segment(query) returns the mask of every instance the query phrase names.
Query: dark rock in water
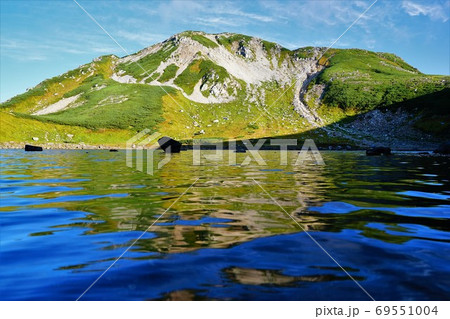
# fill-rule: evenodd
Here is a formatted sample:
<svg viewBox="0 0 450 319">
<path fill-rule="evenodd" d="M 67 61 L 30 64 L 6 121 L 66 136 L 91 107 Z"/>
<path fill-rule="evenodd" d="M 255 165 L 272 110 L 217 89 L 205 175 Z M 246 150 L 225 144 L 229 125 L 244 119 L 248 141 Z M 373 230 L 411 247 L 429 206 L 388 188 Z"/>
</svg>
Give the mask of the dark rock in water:
<svg viewBox="0 0 450 319">
<path fill-rule="evenodd" d="M 116 149 L 110 149 L 109 152 L 118 152 L 118 150 Z"/>
<path fill-rule="evenodd" d="M 231 150 L 232 150 L 236 153 L 246 153 L 247 149 L 245 142 L 242 144 L 240 144 L 234 145 L 234 150 L 232 147 Z"/>
<path fill-rule="evenodd" d="M 167 153 L 179 153 L 181 149 L 182 144 L 179 142 L 169 137 L 165 136 L 158 140 L 158 142 L 162 150 Z"/>
<path fill-rule="evenodd" d="M 25 151 L 43 151 L 43 148 L 39 146 L 27 145 L 25 145 Z"/>
<path fill-rule="evenodd" d="M 387 147 L 372 147 L 366 150 L 366 155 L 369 156 L 389 155 L 391 155 L 391 149 Z"/>
<path fill-rule="evenodd" d="M 441 154 L 450 154 L 450 142 L 446 142 L 441 144 L 440 144 L 438 148 L 435 151 L 434 149 L 434 153 Z"/>
</svg>

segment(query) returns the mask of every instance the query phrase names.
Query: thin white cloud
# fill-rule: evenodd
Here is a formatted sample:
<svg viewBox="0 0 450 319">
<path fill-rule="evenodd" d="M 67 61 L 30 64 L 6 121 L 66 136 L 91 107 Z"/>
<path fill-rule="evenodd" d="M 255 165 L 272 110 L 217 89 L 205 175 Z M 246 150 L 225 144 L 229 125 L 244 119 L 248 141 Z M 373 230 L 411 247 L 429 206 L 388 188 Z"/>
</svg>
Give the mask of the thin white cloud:
<svg viewBox="0 0 450 319">
<path fill-rule="evenodd" d="M 15 59 L 18 61 L 25 62 L 42 61 L 47 60 L 47 58 L 46 56 L 38 55 L 17 55 L 19 56 L 14 56 L 14 60 Z"/>
<path fill-rule="evenodd" d="M 138 1 L 140 2 L 126 2 L 121 9 L 125 10 L 129 10 L 150 16 L 154 16 L 159 14 L 158 11 L 151 2 L 142 2 Z M 120 3 L 117 4 L 120 5 Z"/>
<path fill-rule="evenodd" d="M 449 11 L 449 4 L 448 0 L 445 4 L 437 3 L 438 2 L 432 3 L 418 3 L 411 1 L 403 1 L 402 7 L 408 15 L 412 16 L 416 16 L 423 15 L 428 17 L 433 20 L 440 20 L 444 22 L 448 21 L 449 17 L 448 13 Z"/>
<path fill-rule="evenodd" d="M 83 40 L 76 42 L 72 40 L 50 38 L 37 40 L 33 39 L 17 38 L 13 39 L 7 38 L 3 38 L 0 45 L 3 56 L 19 61 L 39 61 L 51 59 L 62 54 L 81 55 L 88 55 L 93 53 L 98 54 L 111 54 L 120 53 L 117 48 L 110 45 L 109 44 L 103 45 L 103 41 L 95 37 L 90 38 L 87 36 Z M 70 37 L 68 38 L 77 39 L 74 37 Z"/>
<path fill-rule="evenodd" d="M 148 46 L 156 42 L 161 41 L 165 39 L 165 36 L 161 34 L 157 34 L 144 32 L 131 32 L 123 30 L 121 30 L 117 32 L 117 36 L 122 39 L 124 39 L 128 41 L 131 41 L 136 42 L 142 45 Z"/>
<path fill-rule="evenodd" d="M 261 14 L 250 11 L 244 8 L 240 2 L 218 2 L 220 1 L 203 2 L 183 0 L 181 1 L 174 1 L 166 2 L 159 7 L 159 17 L 166 23 L 180 23 L 178 22 L 189 23 L 195 22 L 200 25 L 211 26 L 239 26 L 251 24 L 274 23 L 279 19 L 271 14 Z"/>
<path fill-rule="evenodd" d="M 222 17 L 210 17 L 206 18 L 202 17 L 199 17 L 194 20 L 197 24 L 207 26 L 215 26 L 213 27 L 221 26 L 236 26 L 246 24 L 241 22 L 239 23 L 233 19 L 230 19 Z"/>
<path fill-rule="evenodd" d="M 236 9 L 236 8 L 231 10 L 227 9 L 217 9 L 213 11 L 216 14 L 226 15 L 233 16 L 241 17 L 245 18 L 259 22 L 266 22 L 264 23 L 270 22 L 274 22 L 275 18 L 271 16 L 267 15 L 261 15 L 253 13 L 246 12 L 240 9 Z"/>
<path fill-rule="evenodd" d="M 255 14 L 243 13 L 242 12 L 242 16 L 258 21 L 263 22 L 272 22 L 276 20 L 273 17 L 260 15 Z"/>
<path fill-rule="evenodd" d="M 118 49 L 117 47 L 110 47 L 107 46 L 103 47 L 92 47 L 94 48 L 90 49 L 90 52 L 94 52 L 100 54 L 108 54 L 121 53 Z"/>
</svg>

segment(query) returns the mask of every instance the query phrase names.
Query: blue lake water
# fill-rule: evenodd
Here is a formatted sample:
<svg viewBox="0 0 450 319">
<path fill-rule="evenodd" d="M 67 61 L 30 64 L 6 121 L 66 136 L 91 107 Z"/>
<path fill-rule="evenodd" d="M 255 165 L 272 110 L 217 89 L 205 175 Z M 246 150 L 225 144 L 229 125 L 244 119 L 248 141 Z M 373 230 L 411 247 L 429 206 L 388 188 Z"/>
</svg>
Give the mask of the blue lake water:
<svg viewBox="0 0 450 319">
<path fill-rule="evenodd" d="M 260 154 L 268 165 L 259 167 L 254 160 L 248 165 L 229 165 L 227 156 L 222 160 L 194 165 L 192 151 L 175 154 L 170 162 L 151 176 L 125 165 L 125 152 L 54 150 L 27 154 L 21 150 L 1 150 L 0 255 L 0 300 L 75 300 L 82 296 L 79 300 L 370 300 L 369 296 L 355 283 L 354 278 L 375 300 L 450 300 L 450 157 L 422 157 L 411 153 L 384 157 L 367 157 L 361 152 L 321 152 L 326 165 L 293 165 L 298 153 L 289 151 L 288 165 L 280 165 L 279 152 L 263 150 Z M 140 239 L 86 292 L 88 287 L 141 235 Z M 308 235 L 312 236 L 339 264 L 335 263 Z M 248 154 L 236 154 L 239 164 Z M 199 179 L 183 196 L 179 197 L 197 178 Z M 269 193 L 273 200 L 257 185 L 256 181 Z M 144 233 L 159 216 L 158 221 Z"/>
</svg>

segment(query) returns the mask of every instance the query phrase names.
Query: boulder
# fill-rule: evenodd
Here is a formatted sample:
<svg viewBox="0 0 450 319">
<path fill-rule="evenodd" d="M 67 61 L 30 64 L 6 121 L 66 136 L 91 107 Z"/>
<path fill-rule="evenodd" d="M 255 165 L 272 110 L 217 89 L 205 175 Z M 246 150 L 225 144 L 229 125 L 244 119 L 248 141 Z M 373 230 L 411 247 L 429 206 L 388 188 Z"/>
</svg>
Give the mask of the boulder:
<svg viewBox="0 0 450 319">
<path fill-rule="evenodd" d="M 162 150 L 167 153 L 179 153 L 181 149 L 182 144 L 179 142 L 169 137 L 165 136 L 158 140 L 158 142 Z"/>
<path fill-rule="evenodd" d="M 450 142 L 447 142 L 440 144 L 436 150 L 434 150 L 434 153 L 439 154 L 446 154 L 446 155 L 450 154 Z"/>
<path fill-rule="evenodd" d="M 25 151 L 43 151 L 43 148 L 39 146 L 27 145 L 25 145 Z"/>
<path fill-rule="evenodd" d="M 118 152 L 118 150 L 116 149 L 110 149 L 109 152 Z"/>
<path fill-rule="evenodd" d="M 388 147 L 384 147 L 378 146 L 380 147 L 372 147 L 366 150 L 366 155 L 369 156 L 389 155 L 391 155 L 391 149 Z"/>
<path fill-rule="evenodd" d="M 205 134 L 205 132 L 203 129 L 199 131 L 194 133 L 195 137 L 196 135 L 200 135 Z"/>
<path fill-rule="evenodd" d="M 236 153 L 246 153 L 247 150 L 245 146 L 241 145 L 237 145 L 235 150 L 233 151 Z"/>
</svg>

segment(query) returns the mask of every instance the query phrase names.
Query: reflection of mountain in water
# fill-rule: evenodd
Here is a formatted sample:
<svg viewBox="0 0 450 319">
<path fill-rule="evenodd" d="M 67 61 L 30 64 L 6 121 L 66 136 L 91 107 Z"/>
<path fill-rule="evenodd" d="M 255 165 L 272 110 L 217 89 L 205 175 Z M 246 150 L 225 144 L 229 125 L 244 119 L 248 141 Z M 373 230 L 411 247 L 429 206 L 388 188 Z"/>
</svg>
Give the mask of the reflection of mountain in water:
<svg viewBox="0 0 450 319">
<path fill-rule="evenodd" d="M 238 283 L 246 285 L 264 285 L 287 286 L 293 285 L 302 282 L 323 282 L 341 280 L 352 280 L 343 272 L 341 277 L 333 274 L 321 274 L 315 275 L 293 276 L 284 275 L 279 270 L 256 269 L 232 267 L 224 270 L 224 271 L 230 279 Z M 358 280 L 362 280 L 365 278 L 358 276 L 353 277 Z"/>
<path fill-rule="evenodd" d="M 231 166 L 225 161 L 198 166 L 192 165 L 192 151 L 174 155 L 171 162 L 151 176 L 125 166 L 124 152 L 111 153 L 102 151 L 47 151 L 37 154 L 6 150 L 2 155 L 2 260 L 1 280 L 7 288 L 6 299 L 20 299 L 24 296 L 67 300 L 76 298 L 161 215 L 159 220 L 126 254 L 88 294 L 91 299 L 116 299 L 223 300 L 310 300 L 362 299 L 367 297 L 255 183 L 253 178 L 326 249 L 355 278 L 377 298 L 439 300 L 448 295 L 449 197 L 448 158 L 407 155 L 373 158 L 354 152 L 323 152 L 325 166 L 279 166 L 280 152 L 267 151 L 260 153 L 268 165 Z M 179 197 L 198 177 L 198 181 L 183 197 Z M 239 164 L 249 154 L 237 154 Z M 289 158 L 296 158 L 296 152 L 291 152 Z M 338 284 L 341 294 L 334 294 Z"/>
<path fill-rule="evenodd" d="M 225 155 L 223 161 L 196 166 L 192 165 L 192 152 L 177 154 L 163 169 L 150 176 L 125 166 L 123 153 L 91 152 L 87 154 L 83 152 L 60 153 L 56 156 L 44 154 L 40 161 L 29 162 L 27 158 L 21 158 L 24 166 L 32 164 L 29 169 L 34 179 L 44 181 L 50 186 L 65 184 L 74 188 L 61 192 L 52 192 L 34 195 L 33 204 L 42 207 L 57 207 L 72 211 L 87 212 L 86 217 L 61 225 L 55 225 L 51 229 L 60 229 L 77 226 L 87 228 L 85 235 L 127 231 L 144 231 L 160 216 L 197 177 L 201 177 L 191 190 L 176 202 L 150 230 L 151 238 L 141 239 L 133 249 L 142 252 L 178 253 L 206 247 L 213 248 L 225 248 L 257 238 L 301 231 L 285 213 L 253 182 L 252 178 L 258 181 L 284 209 L 294 217 L 306 230 L 341 231 L 348 228 L 361 230 L 363 235 L 389 242 L 402 243 L 415 237 L 409 233 L 408 223 L 425 225 L 436 230 L 448 230 L 448 222 L 439 218 L 396 213 L 396 206 L 408 204 L 403 196 L 396 194 L 395 189 L 404 190 L 401 180 L 410 179 L 415 173 L 403 171 L 400 162 L 389 159 L 358 157 L 350 153 L 341 153 L 337 156 L 325 156 L 326 166 L 311 165 L 293 166 L 298 152 L 290 152 L 287 166 L 279 166 L 279 152 L 266 151 L 261 152 L 268 165 L 263 167 L 256 165 L 254 161 L 248 166 L 229 166 Z M 437 201 L 420 198 L 408 201 L 412 207 L 431 205 Z M 105 242 L 106 248 L 116 248 L 130 243 L 116 244 Z M 50 170 L 38 170 L 46 164 L 61 168 Z M 238 154 L 237 163 L 241 163 L 248 154 Z M 93 197 L 81 201 L 72 199 L 84 195 Z M 392 231 L 403 232 L 403 235 L 392 235 Z M 43 235 L 52 233 L 40 232 L 35 235 Z M 65 195 L 64 202 L 58 199 Z M 426 189 L 428 185 L 418 185 Z M 347 211 L 339 211 L 343 206 Z"/>
</svg>

